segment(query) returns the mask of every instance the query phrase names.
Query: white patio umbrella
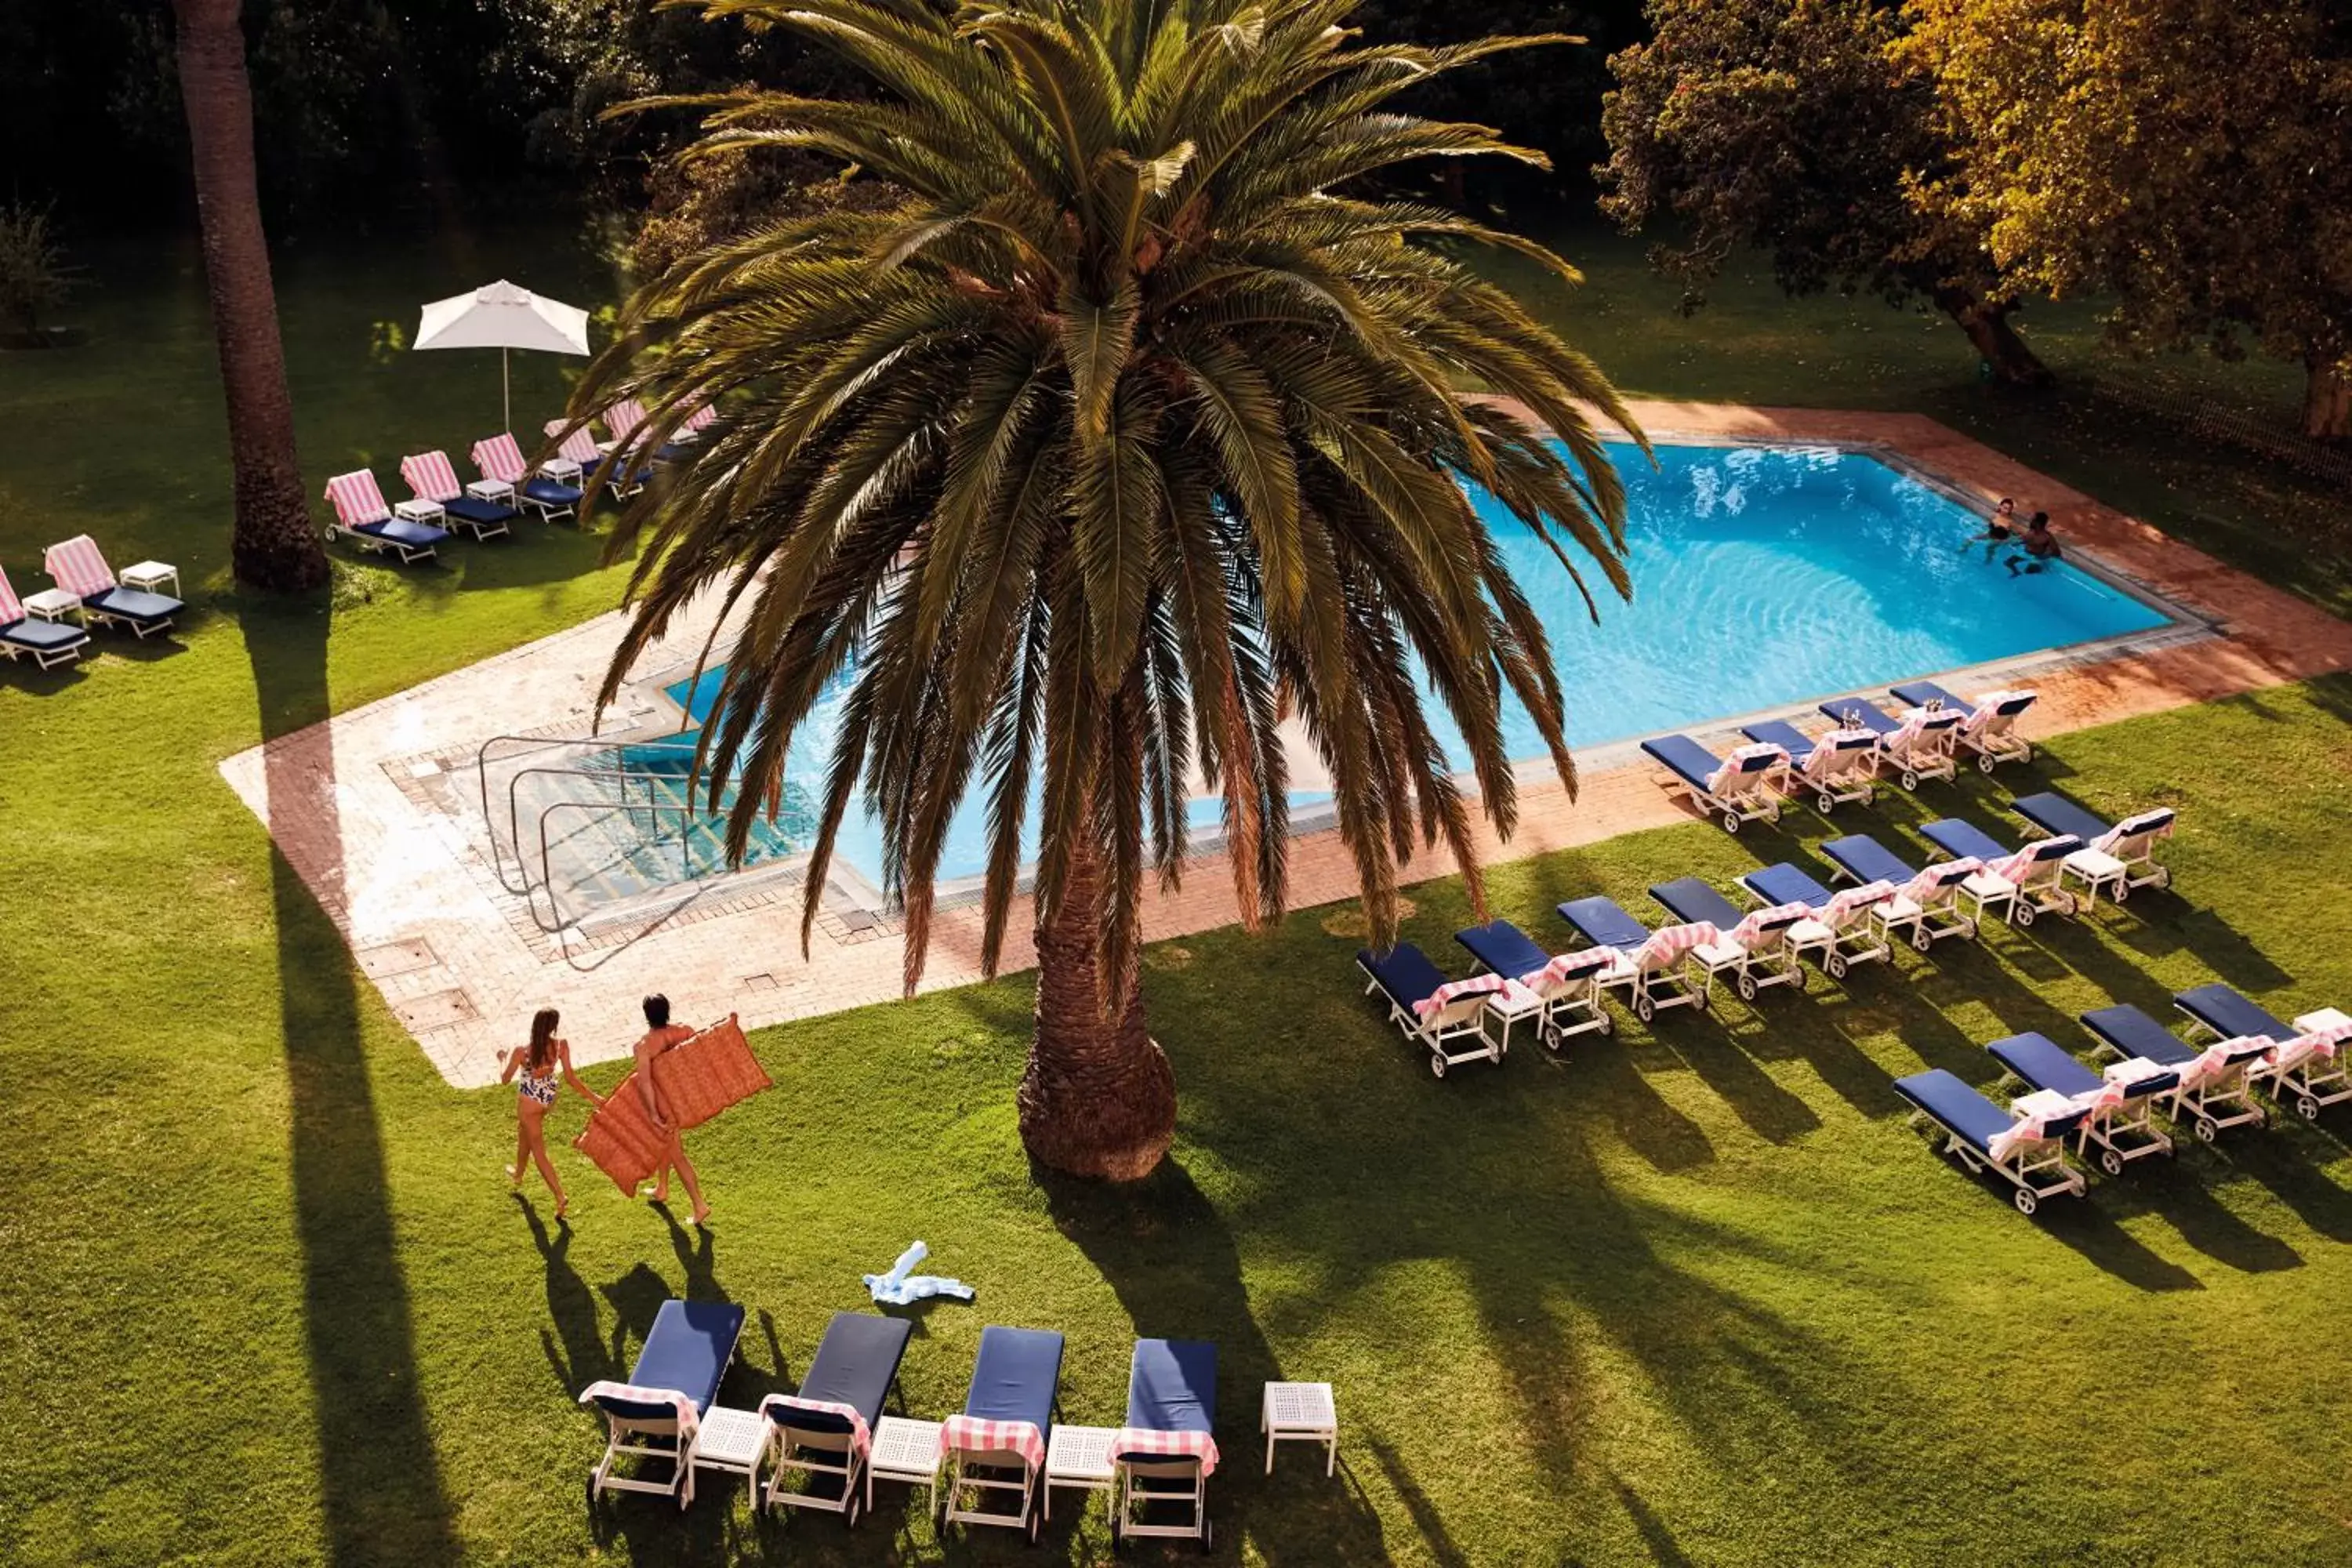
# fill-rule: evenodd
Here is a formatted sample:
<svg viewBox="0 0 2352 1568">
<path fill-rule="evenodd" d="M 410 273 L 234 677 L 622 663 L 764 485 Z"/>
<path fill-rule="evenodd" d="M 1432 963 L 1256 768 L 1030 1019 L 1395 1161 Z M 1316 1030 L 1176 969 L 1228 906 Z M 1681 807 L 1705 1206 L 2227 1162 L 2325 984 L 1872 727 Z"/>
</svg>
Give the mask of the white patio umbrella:
<svg viewBox="0 0 2352 1568">
<path fill-rule="evenodd" d="M 502 279 L 464 294 L 424 305 L 414 350 L 498 347 L 501 349 L 502 400 L 508 430 L 512 428 L 507 353 L 514 348 L 585 356 L 589 353 L 586 310 L 537 295 Z"/>
</svg>

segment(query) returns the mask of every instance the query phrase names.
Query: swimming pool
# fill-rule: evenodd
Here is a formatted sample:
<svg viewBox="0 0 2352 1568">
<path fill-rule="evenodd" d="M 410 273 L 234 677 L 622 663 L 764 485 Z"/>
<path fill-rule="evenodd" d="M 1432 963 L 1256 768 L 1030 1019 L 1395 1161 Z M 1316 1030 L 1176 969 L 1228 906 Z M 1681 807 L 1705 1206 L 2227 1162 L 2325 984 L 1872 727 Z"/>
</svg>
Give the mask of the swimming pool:
<svg viewBox="0 0 2352 1568">
<path fill-rule="evenodd" d="M 1837 693 L 2160 627 L 2169 616 L 2093 574 L 2062 563 L 2040 574 L 2011 574 L 2002 552 L 1969 542 L 1982 518 L 1937 489 L 1867 454 L 1827 447 L 1661 446 L 1654 468 L 1630 445 L 1608 448 L 1627 483 L 1629 564 L 1636 596 L 1629 605 L 1604 600 L 1597 626 L 1545 544 L 1490 497 L 1473 493 L 1515 575 L 1549 631 L 1565 696 L 1570 743 L 1579 749 L 1800 703 Z M 807 847 L 844 684 L 824 695 L 790 749 L 780 822 L 760 833 L 754 860 L 791 857 Z M 981 790 L 952 822 L 940 873 L 942 881 L 980 875 L 986 864 Z M 853 808 L 835 853 L 870 881 L 881 864 L 878 824 Z M 694 725 L 707 718 L 722 671 L 666 688 Z M 1509 755 L 1525 760 L 1545 755 L 1531 719 L 1513 701 L 1504 715 Z M 627 748 L 622 759 L 633 768 L 683 768 L 677 752 Z M 1453 756 L 1464 754 L 1445 713 L 1433 704 L 1431 718 Z M 1222 807 L 1212 798 L 1192 803 L 1195 828 L 1214 826 Z M 1328 797 L 1298 792 L 1294 809 Z"/>
</svg>

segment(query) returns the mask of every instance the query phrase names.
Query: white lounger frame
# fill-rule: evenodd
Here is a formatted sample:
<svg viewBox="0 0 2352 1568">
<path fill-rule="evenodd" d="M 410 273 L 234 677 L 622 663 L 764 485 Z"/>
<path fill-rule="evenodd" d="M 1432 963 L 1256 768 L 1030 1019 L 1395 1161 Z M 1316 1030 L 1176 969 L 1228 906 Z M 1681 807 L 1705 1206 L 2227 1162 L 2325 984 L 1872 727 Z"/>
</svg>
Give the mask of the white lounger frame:
<svg viewBox="0 0 2352 1568">
<path fill-rule="evenodd" d="M 29 658 L 40 669 L 45 671 L 61 665 L 77 661 L 88 647 L 89 641 L 86 627 L 81 627 L 82 635 L 79 640 L 47 649 L 17 645 L 0 638 L 0 654 L 14 661 L 19 658 Z"/>
<path fill-rule="evenodd" d="M 678 1442 L 678 1424 L 675 1417 L 644 1420 L 615 1415 L 599 1407 L 608 1425 L 608 1447 L 590 1474 L 588 1489 L 591 1504 L 606 1491 L 625 1491 L 673 1497 L 681 1511 L 693 1500 L 695 1442 Z M 675 1466 L 670 1480 L 661 1483 L 614 1473 L 614 1466 L 622 1459 L 656 1459 Z M 667 1436 L 670 1441 L 667 1446 L 632 1440 Z"/>
<path fill-rule="evenodd" d="M 2014 1150 L 2008 1160 L 1995 1160 L 1988 1152 L 1979 1150 L 1931 1113 L 1916 1106 L 1910 1121 L 1915 1126 L 1928 1122 L 1939 1130 L 1945 1140 L 1945 1152 L 1957 1155 L 1965 1168 L 1973 1173 L 1990 1170 L 2007 1179 L 2012 1185 L 2012 1202 L 2021 1214 L 2032 1215 L 2042 1199 L 2055 1195 L 2083 1195 L 2087 1190 L 2087 1178 L 2065 1162 L 2063 1135 L 2033 1140 Z M 2043 1173 L 2056 1173 L 2051 1180 L 2039 1180 Z"/>
<path fill-rule="evenodd" d="M 844 1514 L 845 1522 L 853 1525 L 861 1508 L 871 1511 L 873 1475 L 866 1457 L 856 1453 L 851 1434 L 795 1430 L 768 1416 L 772 1430 L 773 1466 L 762 1501 L 764 1508 L 798 1507 Z M 806 1490 L 785 1490 L 782 1486 L 787 1471 L 811 1477 L 837 1476 L 843 1479 L 840 1498 L 832 1500 Z M 754 1497 L 760 1494 L 755 1474 Z"/>
<path fill-rule="evenodd" d="M 1840 804 L 1869 804 L 1874 799 L 1876 767 L 1879 752 L 1875 736 L 1867 737 L 1827 751 L 1832 762 L 1819 773 L 1809 771 L 1814 760 L 1823 755 L 1826 740 L 1816 742 L 1805 767 L 1793 767 L 1780 771 L 1781 788 L 1792 797 L 1811 791 L 1816 809 L 1826 816 Z"/>
<path fill-rule="evenodd" d="M 1801 991 L 1807 985 L 1807 973 L 1801 962 L 1801 954 L 1790 939 L 1790 931 L 1802 922 L 1802 917 L 1791 917 L 1785 924 L 1767 931 L 1768 942 L 1754 949 L 1743 947 L 1726 931 L 1717 942 L 1693 949 L 1691 956 L 1705 971 L 1710 983 L 1718 975 L 1729 974 L 1741 999 L 1752 1002 L 1762 990 L 1788 984 Z"/>
<path fill-rule="evenodd" d="M 2269 1097 L 2283 1106 L 2291 1104 L 2305 1120 L 2315 1121 L 2323 1109 L 2352 1098 L 2352 1067 L 2340 1050 L 2335 1058 L 2313 1057 L 2289 1068 L 2263 1064 L 2250 1072 L 2250 1078 L 2267 1081 Z"/>
<path fill-rule="evenodd" d="M 1538 1018 L 1538 1039 L 1554 1053 L 1563 1048 L 1570 1038 L 1585 1033 L 1612 1034 L 1615 1024 L 1605 1005 L 1602 976 L 1609 965 L 1598 963 L 1591 968 L 1549 986 L 1528 984 L 1543 1004 Z"/>
<path fill-rule="evenodd" d="M 1688 798 L 1703 815 L 1716 819 L 1728 833 L 1736 834 L 1743 824 L 1757 821 L 1778 823 L 1782 803 L 1779 785 L 1791 770 L 1786 761 L 1731 775 L 1733 788 L 1719 794 L 1653 759 L 1661 771 L 1670 793 L 1678 792 Z"/>
<path fill-rule="evenodd" d="M 945 1457 L 938 1490 L 943 1503 L 941 1524 L 960 1522 L 1024 1530 L 1032 1542 L 1037 1539 L 1041 1523 L 1038 1495 L 1043 1466 L 1031 1468 L 1022 1455 L 1013 1450 L 954 1450 Z M 988 1510 L 980 1506 L 990 1495 L 1018 1494 L 1021 1509 L 1017 1515 Z M 966 1473 L 971 1468 L 1021 1471 L 1019 1481 Z"/>
<path fill-rule="evenodd" d="M 1139 1538 L 1199 1540 L 1204 1552 L 1213 1549 L 1213 1531 L 1206 1513 L 1206 1479 L 1198 1458 L 1174 1455 L 1116 1461 L 1112 1510 L 1113 1542 Z M 1190 1523 L 1144 1523 L 1134 1517 L 1140 1509 L 1150 1506 L 1190 1505 Z M 1146 1490 L 1137 1486 L 1138 1479 L 1177 1483 L 1168 1489 Z"/>
<path fill-rule="evenodd" d="M 1946 720 L 1918 732 L 1901 752 L 1889 751 L 1882 736 L 1879 752 L 1883 766 L 1893 771 L 1896 782 L 1906 793 L 1915 791 L 1920 783 L 1927 780 L 1951 781 L 1958 777 L 1958 765 L 1957 742 L 1962 717 L 1954 711 Z"/>
<path fill-rule="evenodd" d="M 2108 1175 L 2120 1175 L 2128 1161 L 2154 1154 L 2175 1154 L 2175 1141 L 2154 1124 L 2155 1105 L 2173 1090 L 2162 1089 L 2131 1094 L 2122 1104 L 2103 1110 L 2095 1109 L 2084 1116 L 2075 1134 L 2076 1153 L 2088 1160 L 2093 1143 L 2101 1149 L 2097 1161 Z M 2006 1070 L 2003 1080 L 2028 1083 L 2012 1069 Z"/>
<path fill-rule="evenodd" d="M 1623 988 L 1627 994 L 1627 1005 L 1641 1022 L 1649 1023 L 1659 1011 L 1687 1005 L 1705 1010 L 1711 1005 L 1712 972 L 1701 967 L 1696 977 L 1689 972 L 1696 963 L 1696 949 L 1692 949 L 1669 967 L 1645 968 L 1634 963 L 1633 954 L 1622 955 L 1622 961 L 1600 972 L 1599 984 L 1603 990 Z"/>
<path fill-rule="evenodd" d="M 1425 1021 L 1415 1016 L 1410 1005 L 1400 1002 L 1387 993 L 1378 977 L 1360 961 L 1358 965 L 1367 977 L 1366 995 L 1378 994 L 1388 1008 L 1390 1018 L 1410 1041 L 1430 1049 L 1432 1075 L 1443 1079 L 1449 1067 L 1483 1058 L 1499 1065 L 1503 1059 L 1503 1046 L 1486 1031 L 1484 1022 L 1490 992 L 1455 998 Z"/>
<path fill-rule="evenodd" d="M 366 533 L 357 526 L 345 524 L 338 516 L 325 530 L 330 542 L 338 537 L 347 540 L 367 553 L 379 553 L 388 550 L 397 554 L 402 564 L 410 564 L 419 560 L 436 558 L 437 546 L 410 546 L 396 540 Z M 390 517 L 376 521 L 394 521 Z"/>
<path fill-rule="evenodd" d="M 1871 910 L 1882 933 L 1889 942 L 1906 938 L 1916 952 L 1928 952 L 1937 941 L 1954 936 L 1971 941 L 1979 935 L 1979 921 L 1961 909 L 1962 897 L 1969 891 L 1969 883 L 1981 874 L 1972 871 L 1924 904 L 1899 893 Z M 1978 900 L 1979 910 L 1985 900 Z"/>
<path fill-rule="evenodd" d="M 1989 774 L 2001 763 L 2030 763 L 2035 752 L 2031 743 L 2014 731 L 2018 715 L 1996 715 L 1971 732 L 1964 721 L 1957 736 L 1958 746 L 1976 754 L 1979 770 Z"/>
<path fill-rule="evenodd" d="M 2053 913 L 2070 917 L 2079 913 L 2081 906 L 2074 894 L 2063 886 L 2067 856 L 2053 856 L 2028 867 L 2025 880 L 2011 884 L 2017 889 L 2006 919 L 2013 925 L 2027 926 L 2041 913 Z"/>
</svg>

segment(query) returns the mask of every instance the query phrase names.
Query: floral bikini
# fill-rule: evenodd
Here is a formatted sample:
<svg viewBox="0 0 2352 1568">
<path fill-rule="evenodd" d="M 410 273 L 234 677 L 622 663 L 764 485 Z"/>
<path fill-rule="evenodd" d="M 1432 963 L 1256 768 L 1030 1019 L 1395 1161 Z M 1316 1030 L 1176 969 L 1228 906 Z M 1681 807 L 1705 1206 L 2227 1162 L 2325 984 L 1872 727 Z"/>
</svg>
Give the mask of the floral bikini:
<svg viewBox="0 0 2352 1568">
<path fill-rule="evenodd" d="M 556 1100 L 558 1084 L 557 1068 L 551 1066 L 542 1074 L 534 1074 L 526 1068 L 518 1079 L 518 1092 L 520 1097 L 530 1100 L 544 1107 L 551 1107 Z"/>
</svg>

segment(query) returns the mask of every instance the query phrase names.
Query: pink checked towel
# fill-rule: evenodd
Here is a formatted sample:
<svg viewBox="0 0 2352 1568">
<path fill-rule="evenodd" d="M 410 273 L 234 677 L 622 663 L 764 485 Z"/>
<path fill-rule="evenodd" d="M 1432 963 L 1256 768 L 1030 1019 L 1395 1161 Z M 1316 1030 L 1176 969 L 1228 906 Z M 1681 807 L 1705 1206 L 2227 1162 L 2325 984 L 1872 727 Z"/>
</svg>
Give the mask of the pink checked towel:
<svg viewBox="0 0 2352 1568">
<path fill-rule="evenodd" d="M 471 448 L 471 458 L 483 478 L 515 485 L 521 483 L 530 470 L 514 437 L 509 433 L 502 433 L 476 442 Z"/>
<path fill-rule="evenodd" d="M 1881 743 L 1888 752 L 1901 752 L 1912 747 L 1932 728 L 1948 727 L 1958 717 L 1938 706 L 1906 709 L 1898 728 Z"/>
<path fill-rule="evenodd" d="M 832 1415 L 844 1419 L 849 1424 L 852 1450 L 860 1460 L 870 1452 L 871 1435 L 866 1423 L 856 1407 L 843 1403 L 809 1399 L 780 1394 L 771 1394 L 761 1401 L 758 1413 L 767 1417 L 772 1409 L 783 1411 L 800 1410 Z"/>
<path fill-rule="evenodd" d="M 1811 917 L 1832 931 L 1842 931 L 1864 911 L 1885 902 L 1895 897 L 1896 889 L 1892 882 L 1883 879 L 1838 891 L 1827 904 Z"/>
<path fill-rule="evenodd" d="M 1929 866 L 1897 889 L 1901 897 L 1924 909 L 1932 903 L 1946 902 L 1956 898 L 1965 876 L 1984 869 L 1982 862 L 1975 857 L 1962 857 Z"/>
<path fill-rule="evenodd" d="M 583 1391 L 578 1401 L 584 1405 L 606 1398 L 649 1405 L 668 1405 L 676 1412 L 681 1447 L 689 1443 L 698 1425 L 698 1415 L 693 1402 L 678 1391 L 637 1386 L 613 1381 L 597 1381 Z"/>
<path fill-rule="evenodd" d="M 1717 928 L 1710 922 L 1700 921 L 1664 928 L 1654 933 L 1637 951 L 1625 958 L 1625 964 L 1637 973 L 1655 973 L 1671 968 L 1696 948 L 1716 942 L 1721 937 Z"/>
<path fill-rule="evenodd" d="M 2298 1035 L 2277 1046 L 2271 1058 L 2273 1068 L 2282 1072 L 2294 1070 L 2313 1060 L 2332 1060 L 2338 1053 L 2338 1047 L 2345 1039 L 2352 1037 L 2352 1024 Z"/>
<path fill-rule="evenodd" d="M 2021 699 L 2031 701 L 2038 699 L 2038 693 L 2027 689 L 2005 689 L 1981 694 L 1973 700 L 1974 706 L 1962 721 L 1961 728 L 1964 733 L 1974 735 L 1998 721 L 2006 724 L 2013 721 L 2014 715 L 2003 716 L 1998 711 L 2003 705 Z"/>
<path fill-rule="evenodd" d="M 2275 1049 L 2275 1042 L 2263 1036 L 2232 1037 L 2218 1042 L 2206 1049 L 2194 1060 L 2180 1068 L 2180 1089 L 2184 1091 L 2200 1089 L 2221 1079 L 2232 1067 L 2236 1059 L 2254 1048 Z"/>
<path fill-rule="evenodd" d="M 4 570 L 0 572 L 0 627 L 12 625 L 26 618 L 26 614 Z"/>
<path fill-rule="evenodd" d="M 1996 1162 L 2005 1162 L 2021 1150 L 2047 1140 L 2049 1124 L 2073 1114 L 2078 1109 L 2068 1097 L 2050 1090 L 2037 1090 L 2012 1102 L 2011 1110 L 2020 1119 L 1988 1140 L 1988 1152 Z"/>
<path fill-rule="evenodd" d="M 1212 1475 L 1218 1466 L 1219 1452 L 1212 1433 L 1195 1430 L 1176 1431 L 1147 1428 L 1121 1427 L 1115 1435 L 1111 1452 L 1116 1456 L 1139 1454 L 1198 1459 L 1202 1479 Z"/>
<path fill-rule="evenodd" d="M 1984 868 L 1992 875 L 2015 886 L 2023 886 L 2028 878 L 2038 870 L 2045 872 L 2058 863 L 2055 857 L 2045 860 L 2040 857 L 2044 846 L 2061 839 L 2045 839 L 2030 844 Z M 2075 847 L 2080 847 L 2080 841 L 2067 837 L 2062 840 Z"/>
<path fill-rule="evenodd" d="M 94 541 L 87 533 L 52 546 L 44 552 L 45 571 L 64 591 L 82 599 L 100 595 L 116 585 L 116 579 Z"/>
<path fill-rule="evenodd" d="M 1045 1457 L 1045 1442 L 1037 1426 L 1031 1423 L 994 1421 L 959 1414 L 949 1417 L 941 1426 L 941 1452 L 988 1453 L 1005 1451 L 1016 1452 L 1032 1470 L 1042 1468 Z"/>
<path fill-rule="evenodd" d="M 1774 744 L 1759 742 L 1735 748 L 1707 781 L 1708 793 L 1721 795 L 1732 780 L 1744 777 L 1758 781 L 1772 773 L 1790 766 L 1790 755 L 1784 748 Z M 1754 767 L 1754 763 L 1764 758 L 1778 759 L 1769 767 Z"/>
<path fill-rule="evenodd" d="M 1785 939 L 1787 928 L 1796 921 L 1811 914 L 1810 908 L 1801 901 L 1764 908 L 1749 912 L 1729 934 L 1729 941 L 1749 953 Z"/>
<path fill-rule="evenodd" d="M 1446 983 L 1428 996 L 1413 1004 L 1413 1011 L 1418 1018 L 1426 1021 L 1456 1001 L 1467 997 L 1489 994 L 1500 994 L 1507 1000 L 1517 1000 L 1525 993 L 1517 982 L 1501 975 L 1488 973 Z"/>
<path fill-rule="evenodd" d="M 592 469 L 602 460 L 604 456 L 587 429 L 583 426 L 572 428 L 564 437 L 558 449 L 561 456 L 581 467 L 583 471 Z M 546 422 L 543 431 L 551 437 L 565 431 L 567 421 L 558 419 Z"/>
<path fill-rule="evenodd" d="M 372 470 L 362 469 L 330 478 L 326 485 L 325 495 L 346 527 L 355 528 L 362 524 L 384 521 L 392 516 L 392 510 L 385 501 Z"/>
<path fill-rule="evenodd" d="M 2177 814 L 2170 808 L 2160 807 L 2135 815 L 2121 821 L 2092 841 L 2091 847 L 2113 855 L 2117 845 L 2128 840 L 2141 838 L 2168 838 L 2173 835 Z"/>
<path fill-rule="evenodd" d="M 403 479 L 416 499 L 443 503 L 460 499 L 463 489 L 446 455 L 439 450 L 404 457 L 399 467 Z"/>
<path fill-rule="evenodd" d="M 2147 1079 L 2170 1073 L 2173 1069 L 2144 1058 L 2134 1058 L 2124 1061 L 2108 1064 L 2103 1068 L 2102 1075 L 2108 1084 L 2116 1088 L 2126 1098 L 2135 1086 Z"/>
<path fill-rule="evenodd" d="M 1518 976 L 1518 984 L 1538 993 L 1549 992 L 1599 970 L 1608 968 L 1622 957 L 1616 948 L 1599 946 L 1553 957 L 1544 967 Z"/>
<path fill-rule="evenodd" d="M 1868 742 L 1874 742 L 1876 737 L 1868 730 L 1839 728 L 1822 737 L 1808 754 L 1802 772 L 1809 779 L 1851 772 L 1867 763 L 1873 753 Z"/>
</svg>

